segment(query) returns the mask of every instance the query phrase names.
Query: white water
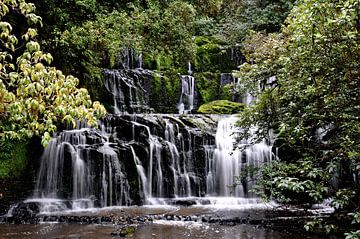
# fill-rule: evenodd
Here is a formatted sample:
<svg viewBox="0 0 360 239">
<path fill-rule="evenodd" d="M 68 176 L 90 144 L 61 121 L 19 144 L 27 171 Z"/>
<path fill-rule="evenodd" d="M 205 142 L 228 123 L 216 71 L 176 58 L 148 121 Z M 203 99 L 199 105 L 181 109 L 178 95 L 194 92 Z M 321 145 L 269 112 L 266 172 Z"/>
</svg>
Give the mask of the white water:
<svg viewBox="0 0 360 239">
<path fill-rule="evenodd" d="M 244 149 L 240 149 L 239 146 L 244 146 L 248 144 L 247 140 L 242 140 L 239 145 L 236 141 L 236 133 L 239 129 L 236 125 L 237 117 L 233 116 L 221 120 L 218 124 L 218 127 L 216 135 L 216 147 L 213 154 L 209 159 L 208 163 L 207 186 L 207 194 L 212 196 L 239 197 L 251 197 L 254 195 L 250 192 L 255 180 L 250 174 L 243 175 L 245 171 L 246 167 L 260 167 L 265 163 L 271 161 L 272 155 L 271 147 L 264 142 L 249 146 Z M 231 187 L 236 182 L 235 178 L 240 176 L 241 174 L 245 180 L 235 187 Z"/>
<path fill-rule="evenodd" d="M 189 75 L 185 75 L 181 76 L 181 93 L 178 107 L 179 113 L 180 114 L 186 114 L 191 112 L 194 108 L 194 104 L 195 84 L 195 80 L 193 76 Z"/>
<path fill-rule="evenodd" d="M 129 70 L 121 70 L 105 71 L 106 74 L 105 79 L 105 86 L 108 91 L 112 93 L 113 99 L 114 114 L 123 114 L 128 112 L 132 113 L 141 111 L 147 109 L 144 100 L 144 91 L 139 84 L 139 76 L 143 72 L 140 65 L 139 69 Z M 140 60 L 139 64 L 142 64 Z"/>
<path fill-rule="evenodd" d="M 140 116 L 128 117 L 130 139 L 126 141 L 116 127 L 100 123 L 101 131 L 88 128 L 64 131 L 52 138 L 42 157 L 35 193 L 31 201 L 38 201 L 41 205 L 41 213 L 68 210 L 82 210 L 95 207 L 104 207 L 133 205 L 132 190 L 128 181 L 129 174 L 123 162 L 128 156 L 135 166 L 138 189 L 142 203 L 149 205 L 159 205 L 172 204 L 186 200 L 193 201 L 196 205 L 233 206 L 247 207 L 251 205 L 256 206 L 259 202 L 250 191 L 255 181 L 254 176 L 244 171 L 246 167 L 260 167 L 272 158 L 271 147 L 264 142 L 241 149 L 234 146 L 245 146 L 249 143 L 245 140 L 240 141 L 238 145 L 235 139 L 237 130 L 235 116 L 225 117 L 218 122 L 214 144 L 212 140 L 203 138 L 201 143 L 197 138 L 199 129 L 186 126 L 177 118 L 173 116 L 150 117 L 147 124 L 137 122 L 137 118 L 144 122 Z M 163 132 L 149 128 L 152 122 L 158 122 L 162 122 Z M 199 166 L 194 167 L 199 159 L 206 165 L 201 173 Z M 120 153 L 117 147 L 128 149 L 129 154 Z M 137 150 L 140 145 L 144 148 L 146 155 Z M 199 149 L 204 153 L 200 158 L 196 153 Z M 140 136 L 147 141 L 137 142 Z M 234 181 L 240 174 L 243 180 Z M 230 187 L 236 182 L 238 186 Z M 63 191 L 65 187 L 69 191 Z"/>
<path fill-rule="evenodd" d="M 90 159 L 87 142 L 86 133 L 91 129 L 85 128 L 78 130 L 69 130 L 61 132 L 57 136 L 52 138 L 41 159 L 41 164 L 33 197 L 28 200 L 28 202 L 37 202 L 41 204 L 40 212 L 44 213 L 58 211 L 62 211 L 66 209 L 77 210 L 81 210 L 89 208 L 94 208 L 96 199 L 94 195 L 94 189 L 99 186 L 93 184 L 93 180 L 96 176 L 93 169 L 96 167 Z M 102 125 L 102 140 L 103 146 L 96 150 L 103 156 L 102 167 L 102 171 L 100 175 L 101 186 L 96 190 L 100 190 L 99 206 L 103 207 L 115 205 L 126 205 L 130 200 L 128 193 L 129 189 L 128 183 L 121 171 L 123 170 L 118 159 L 117 154 L 109 145 L 108 135 Z M 70 187 L 72 193 L 62 191 L 66 187 Z M 69 163 L 69 155 L 71 161 Z"/>
<path fill-rule="evenodd" d="M 170 203 L 183 200 L 187 200 L 194 201 L 198 204 L 208 204 L 222 207 L 227 206 L 255 207 L 261 201 L 253 196 L 255 195 L 250 191 L 254 184 L 256 179 L 249 173 L 243 174 L 243 180 L 239 183 L 236 178 L 244 173 L 245 167 L 260 168 L 264 163 L 272 161 L 272 147 L 264 141 L 260 143 L 250 146 L 248 140 L 243 140 L 237 143 L 236 138 L 236 132 L 240 130 L 236 125 L 237 118 L 234 116 L 230 116 L 219 121 L 216 136 L 216 142 L 215 147 L 204 142 L 203 146 L 206 156 L 206 180 L 206 197 L 197 197 L 200 193 L 196 192 L 192 187 L 192 182 L 197 182 L 202 179 L 197 178 L 194 173 L 191 143 L 191 137 L 188 145 L 189 149 L 185 150 L 185 144 L 183 136 L 180 132 L 177 124 L 173 124 L 169 120 L 165 120 L 166 124 L 165 135 L 165 142 L 169 150 L 171 159 L 171 169 L 173 173 L 174 189 L 174 199 L 168 198 L 162 198 L 160 194 L 152 195 L 151 200 L 146 201 L 151 204 L 159 204 Z M 235 187 L 231 187 L 235 182 L 239 184 Z"/>
</svg>

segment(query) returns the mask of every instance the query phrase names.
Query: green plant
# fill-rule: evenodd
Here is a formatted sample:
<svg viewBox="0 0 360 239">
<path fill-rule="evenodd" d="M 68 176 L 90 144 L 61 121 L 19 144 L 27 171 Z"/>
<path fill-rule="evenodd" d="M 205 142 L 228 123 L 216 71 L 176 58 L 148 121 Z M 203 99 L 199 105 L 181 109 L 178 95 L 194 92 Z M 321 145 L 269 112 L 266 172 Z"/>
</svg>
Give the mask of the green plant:
<svg viewBox="0 0 360 239">
<path fill-rule="evenodd" d="M 105 114 L 105 110 L 99 102 L 92 103 L 86 89 L 76 87 L 78 83 L 78 79 L 70 75 L 66 76 L 60 71 L 53 67 L 48 66 L 52 60 L 52 56 L 41 51 L 39 43 L 34 40 L 37 34 L 36 28 L 36 24 L 41 24 L 41 18 L 34 14 L 35 8 L 34 4 L 27 3 L 23 0 L 7 0 L 0 2 L 0 14 L 5 21 L 0 22 L 0 27 L 2 30 L 0 46 L 0 116 L 1 120 L 0 127 L 0 135 L 2 141 L 6 137 L 19 139 L 36 135 L 42 136 L 42 142 L 45 147 L 50 139 L 50 133 L 55 132 L 57 128 L 55 125 L 61 122 L 76 125 L 76 119 L 84 119 L 88 121 L 90 125 L 96 125 L 96 119 Z M 6 21 L 7 18 L 24 19 L 28 21 L 29 26 L 19 27 L 16 23 L 12 24 Z"/>
<path fill-rule="evenodd" d="M 270 167 L 275 167 L 277 172 L 265 171 L 266 179 L 260 182 L 265 194 L 276 200 L 303 203 L 321 202 L 325 197 L 333 197 L 333 205 L 337 212 L 359 211 L 359 179 L 360 125 L 358 117 L 360 110 L 358 96 L 360 75 L 358 70 L 360 56 L 359 17 L 360 1 L 346 0 L 341 2 L 329 0 L 303 0 L 297 2 L 286 21 L 286 25 L 279 34 L 254 33 L 245 43 L 247 59 L 250 59 L 248 63 L 241 66 L 238 76 L 258 99 L 254 105 L 244 110 L 239 124 L 248 129 L 256 125 L 258 137 L 265 137 L 271 128 L 279 135 L 275 145 L 279 148 L 281 161 L 272 163 Z M 276 77 L 271 86 L 268 81 L 270 77 Z M 354 232 L 347 235 L 352 236 L 358 233 Z"/>
</svg>

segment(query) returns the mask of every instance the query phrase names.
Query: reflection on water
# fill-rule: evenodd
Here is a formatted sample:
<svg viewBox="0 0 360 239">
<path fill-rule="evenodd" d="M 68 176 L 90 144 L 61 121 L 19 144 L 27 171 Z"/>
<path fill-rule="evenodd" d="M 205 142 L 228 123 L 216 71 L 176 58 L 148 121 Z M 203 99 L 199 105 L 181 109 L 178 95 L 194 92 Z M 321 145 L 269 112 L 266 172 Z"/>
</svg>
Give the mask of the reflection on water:
<svg viewBox="0 0 360 239">
<path fill-rule="evenodd" d="M 178 206 L 145 206 L 143 207 L 116 207 L 78 211 L 64 212 L 53 217 L 58 218 L 62 215 L 65 217 L 80 217 L 101 218 L 109 217 L 118 219 L 122 218 L 129 222 L 133 219 L 141 219 L 132 221 L 137 227 L 133 235 L 129 235 L 125 238 L 138 239 L 251 239 L 289 239 L 317 238 L 301 234 L 300 231 L 304 232 L 302 227 L 297 229 L 299 233 L 285 231 L 281 229 L 295 229 L 297 224 L 291 224 L 291 218 L 297 220 L 302 214 L 300 209 L 297 211 L 271 210 L 265 208 L 254 210 L 245 210 L 242 207 L 237 209 L 232 208 L 224 208 L 201 206 L 184 207 Z M 115 220 L 111 223 L 95 224 L 80 224 L 81 219 L 78 223 L 41 223 L 37 225 L 33 225 L 25 224 L 21 225 L 11 224 L 0 224 L 0 239 L 62 239 L 66 238 L 77 239 L 104 239 L 121 238 L 111 236 L 112 232 L 118 232 L 125 221 Z M 287 218 L 273 225 L 272 229 L 261 227 L 269 221 L 276 219 Z M 307 210 L 307 214 L 312 211 L 314 215 L 320 215 L 323 209 L 315 209 L 313 210 Z M 211 223 L 211 219 L 222 219 Z M 148 218 L 154 221 L 147 221 Z"/>
<path fill-rule="evenodd" d="M 211 239 L 261 239 L 265 238 L 270 239 L 282 239 L 289 238 L 289 235 L 271 230 L 264 229 L 249 225 L 224 226 L 220 225 L 210 225 L 191 222 L 187 223 L 183 222 L 171 222 L 167 221 L 161 222 L 159 221 L 147 226 L 139 227 L 135 234 L 135 238 L 154 239 L 186 238 Z M 291 235 L 292 239 L 303 238 L 299 236 L 298 237 Z"/>
<path fill-rule="evenodd" d="M 139 225 L 134 234 L 125 238 L 148 239 L 185 239 L 187 238 L 196 239 L 260 239 L 264 238 L 271 239 L 283 239 L 288 238 L 297 239 L 304 238 L 299 235 L 287 234 L 282 232 L 256 227 L 258 226 L 244 225 L 226 226 L 211 224 L 204 224 L 195 222 L 167 221 L 160 220 L 151 223 Z M 113 225 L 94 225 L 66 224 L 53 223 L 51 224 L 27 225 L 22 225 L 2 224 L 0 227 L 0 239 L 22 239 L 26 238 L 33 239 L 61 239 L 65 238 L 78 239 L 108 239 L 112 238 L 111 233 L 119 228 L 119 226 Z"/>
</svg>

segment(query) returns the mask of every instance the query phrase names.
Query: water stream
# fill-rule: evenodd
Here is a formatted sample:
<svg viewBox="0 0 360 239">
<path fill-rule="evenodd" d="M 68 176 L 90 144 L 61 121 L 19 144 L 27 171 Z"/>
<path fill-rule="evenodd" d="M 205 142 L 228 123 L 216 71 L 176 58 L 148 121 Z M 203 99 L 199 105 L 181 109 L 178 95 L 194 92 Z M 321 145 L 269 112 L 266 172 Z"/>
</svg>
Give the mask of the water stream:
<svg viewBox="0 0 360 239">
<path fill-rule="evenodd" d="M 149 112 L 142 86 L 143 75 L 151 73 L 142 69 L 142 55 L 135 59 L 134 52 L 124 50 L 122 69 L 105 71 L 105 86 L 112 95 L 114 113 L 99 121 L 100 128 L 90 128 L 85 124 L 79 124 L 78 128 L 64 130 L 53 135 L 40 160 L 40 165 L 33 195 L 23 202 L 11 208 L 5 217 L 8 222 L 16 222 L 17 215 L 22 215 L 20 220 L 40 225 L 24 226 L 8 225 L 0 228 L 0 238 L 7 238 L 48 238 L 55 237 L 64 238 L 110 238 L 115 226 L 125 223 L 136 224 L 137 228 L 133 238 L 212 238 L 288 238 L 286 234 L 279 231 L 257 227 L 276 205 L 272 203 L 263 203 L 252 191 L 256 178 L 251 169 L 259 168 L 274 159 L 271 140 L 266 139 L 252 146 L 248 140 L 236 138 L 241 129 L 236 124 L 238 118 L 234 115 L 203 115 L 189 114 L 194 108 L 195 82 L 189 62 L 188 75 L 181 76 L 181 93 L 178 106 L 179 114 L 144 114 L 139 112 Z M 221 74 L 220 82 L 224 84 L 231 83 L 238 84 L 233 76 L 228 74 Z M 249 105 L 254 100 L 249 93 L 244 93 L 242 102 Z M 83 224 L 65 225 L 57 222 L 80 222 Z M 301 235 L 292 234 L 296 238 L 302 238 Z"/>
<path fill-rule="evenodd" d="M 238 129 L 235 116 L 212 116 L 190 115 L 185 118 L 174 115 L 149 114 L 133 116 L 127 115 L 112 115 L 100 123 L 100 129 L 83 128 L 63 131 L 52 138 L 41 159 L 41 164 L 33 197 L 27 202 L 39 202 L 41 206 L 41 212 L 46 213 L 68 209 L 75 210 L 99 207 L 138 205 L 179 204 L 231 204 L 246 205 L 259 203 L 250 191 L 255 180 L 250 174 L 243 176 L 239 186 L 233 187 L 236 177 L 241 175 L 247 167 L 259 167 L 263 164 L 270 161 L 272 157 L 271 147 L 264 142 L 248 147 L 244 150 L 237 148 L 235 137 Z M 239 144 L 247 145 L 247 141 L 243 140 Z M 200 131 L 199 127 L 205 128 Z M 190 122 L 195 125 L 190 126 Z"/>
</svg>

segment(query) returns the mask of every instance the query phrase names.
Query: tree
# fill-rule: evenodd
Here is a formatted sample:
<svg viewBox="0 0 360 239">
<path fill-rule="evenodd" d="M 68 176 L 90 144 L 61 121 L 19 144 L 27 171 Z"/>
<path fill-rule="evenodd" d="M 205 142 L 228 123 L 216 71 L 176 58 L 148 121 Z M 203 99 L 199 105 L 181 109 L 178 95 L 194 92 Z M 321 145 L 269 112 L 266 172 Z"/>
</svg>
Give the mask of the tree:
<svg viewBox="0 0 360 239">
<path fill-rule="evenodd" d="M 241 42 L 247 35 L 249 30 L 261 31 L 265 31 L 269 33 L 278 32 L 293 6 L 294 0 L 275 0 L 270 1 L 266 0 L 224 0 L 222 4 L 222 10 L 219 19 L 219 24 L 217 37 L 232 44 Z"/>
<path fill-rule="evenodd" d="M 239 73 L 245 84 L 255 86 L 262 85 L 262 91 L 253 90 L 253 93 L 258 95 L 258 102 L 243 114 L 241 124 L 250 127 L 257 124 L 259 135 L 264 136 L 270 128 L 276 131 L 278 137 L 276 145 L 280 152 L 280 160 L 271 164 L 263 170 L 263 179 L 260 186 L 268 197 L 285 202 L 308 203 L 318 202 L 328 197 L 333 197 L 333 205 L 339 212 L 358 211 L 360 207 L 359 201 L 360 193 L 359 184 L 360 166 L 360 97 L 360 2 L 356 0 L 337 1 L 333 0 L 301 0 L 292 10 L 280 34 L 268 35 L 256 33 L 247 41 L 248 57 L 250 62 L 242 66 Z M 277 76 L 271 86 L 266 84 L 271 76 Z M 353 222 L 358 222 L 355 212 Z M 347 236 L 359 235 L 359 231 Z"/>
<path fill-rule="evenodd" d="M 50 133 L 55 132 L 60 122 L 73 124 L 75 127 L 77 119 L 84 119 L 91 125 L 96 125 L 96 120 L 105 114 L 105 110 L 99 102 L 92 103 L 86 89 L 77 89 L 78 79 L 72 76 L 66 76 L 60 71 L 53 67 L 48 66 L 52 60 L 52 56 L 41 51 L 39 43 L 35 39 L 37 34 L 36 25 L 41 25 L 41 18 L 34 13 L 35 9 L 34 4 L 25 2 L 25 0 L 5 0 L 0 2 L 0 14 L 1 18 L 0 27 L 1 29 L 0 40 L 0 115 L 1 119 L 0 128 L 1 139 L 8 137 L 15 138 L 30 137 L 34 135 L 42 136 L 42 142 L 45 147 L 50 139 Z"/>
</svg>

